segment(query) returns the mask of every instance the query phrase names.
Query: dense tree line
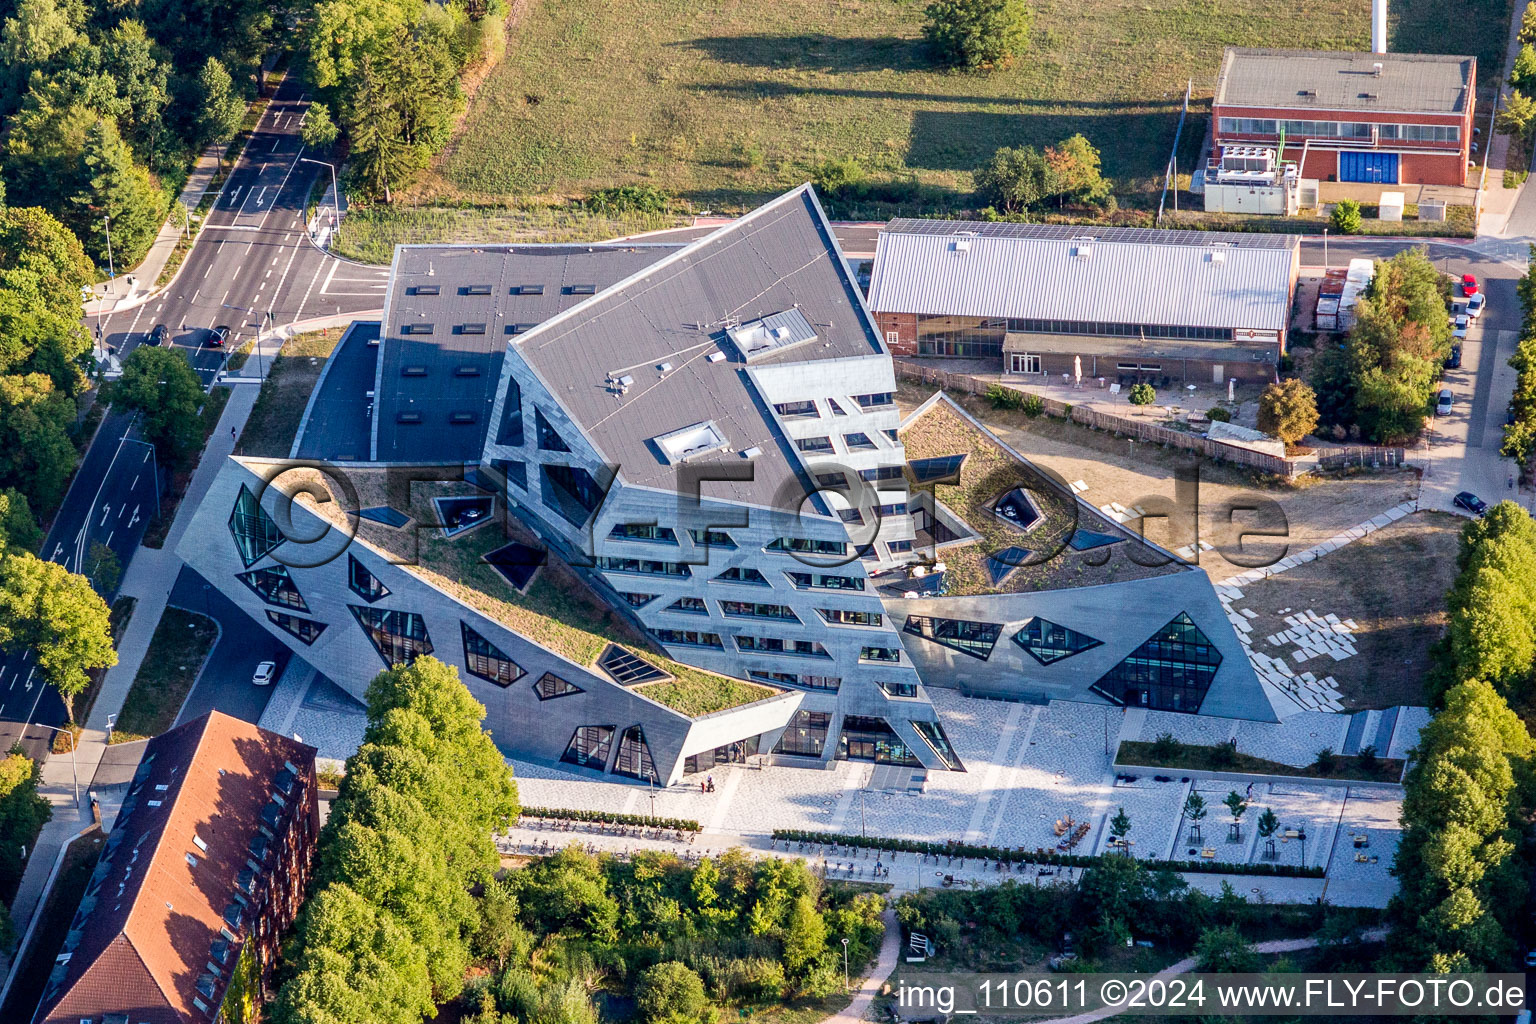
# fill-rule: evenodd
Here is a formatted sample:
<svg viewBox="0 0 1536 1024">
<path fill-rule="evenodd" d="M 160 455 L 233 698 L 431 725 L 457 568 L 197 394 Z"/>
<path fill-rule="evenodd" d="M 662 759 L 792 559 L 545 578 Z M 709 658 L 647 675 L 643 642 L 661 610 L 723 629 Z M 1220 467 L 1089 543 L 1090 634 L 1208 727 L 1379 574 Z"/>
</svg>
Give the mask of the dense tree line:
<svg viewBox="0 0 1536 1024">
<path fill-rule="evenodd" d="M 518 814 L 516 789 L 505 761 L 480 725 L 485 709 L 473 699 L 452 667 L 426 657 L 376 676 L 366 692 L 368 724 L 361 748 L 353 755 L 319 842 L 314 892 L 303 909 L 290 956 L 292 974 L 280 989 L 273 1016 L 281 1024 L 415 1024 L 434 1015 L 436 1003 L 459 994 L 470 959 L 470 941 L 482 924 L 474 891 L 489 884 L 500 861 L 491 837 Z"/>
<path fill-rule="evenodd" d="M 475 951 L 491 971 L 465 994 L 475 1024 L 514 1024 L 522 1020 L 547 1024 L 596 1024 L 598 1016 L 589 995 L 599 987 L 633 996 L 645 1024 L 708 1024 L 726 1007 L 750 1007 L 830 994 L 843 986 L 843 939 L 847 938 L 850 971 L 857 971 L 876 954 L 882 936 L 880 896 L 837 885 L 824 886 L 799 859 L 752 859 L 740 849 L 690 865 L 668 853 L 640 853 L 627 863 L 570 848 L 503 877 L 485 892 L 484 925 L 475 940 Z"/>
<path fill-rule="evenodd" d="M 1531 273 L 1536 267 L 1536 246 L 1530 246 L 1527 273 L 1516 286 L 1522 312 L 1521 329 L 1515 352 L 1508 361 L 1517 373 L 1516 385 L 1509 406 L 1509 417 L 1504 430 L 1501 454 L 1516 461 L 1523 479 L 1529 479 L 1532 459 L 1536 454 L 1536 281 Z"/>
<path fill-rule="evenodd" d="M 1448 283 L 1423 251 L 1414 247 L 1377 263 L 1373 282 L 1356 307 L 1356 321 L 1343 348 L 1321 352 L 1315 364 L 1313 381 L 1319 414 L 1324 425 L 1353 430 L 1375 443 L 1390 443 L 1414 438 L 1422 427 L 1451 342 L 1447 313 Z"/>
<path fill-rule="evenodd" d="M 51 816 L 51 807 L 37 792 L 39 766 L 19 751 L 14 749 L 0 761 L 0 892 L 5 898 L 0 900 L 0 950 L 13 952 L 17 939 L 6 903 L 18 886 L 25 867 L 23 849 L 30 853 L 38 833 Z"/>
<path fill-rule="evenodd" d="M 273 24 L 274 6 L 255 0 L 0 0 L 0 125 L 6 142 L 2 173 L 11 193 L 47 209 L 77 235 L 93 261 L 106 267 L 108 230 L 117 266 L 133 266 L 152 240 L 193 153 L 212 142 L 228 142 L 255 87 L 258 68 Z"/>
<path fill-rule="evenodd" d="M 1432 702 L 1438 704 L 1453 685 L 1479 679 L 1493 686 L 1503 699 L 1522 704 L 1528 695 L 1536 649 L 1536 523 L 1519 505 L 1505 500 L 1463 528 L 1458 554 L 1458 574 L 1448 595 L 1449 629 L 1434 650 L 1434 666 L 1429 679 Z"/>
<path fill-rule="evenodd" d="M 312 107 L 305 141 L 325 145 L 342 130 L 349 146 L 349 161 L 355 184 L 365 193 L 387 199 L 447 143 L 455 118 L 464 102 L 459 76 L 466 67 L 503 46 L 501 20 L 505 13 L 505 0 L 322 0 L 315 4 L 305 32 L 309 78 L 320 100 Z"/>
</svg>

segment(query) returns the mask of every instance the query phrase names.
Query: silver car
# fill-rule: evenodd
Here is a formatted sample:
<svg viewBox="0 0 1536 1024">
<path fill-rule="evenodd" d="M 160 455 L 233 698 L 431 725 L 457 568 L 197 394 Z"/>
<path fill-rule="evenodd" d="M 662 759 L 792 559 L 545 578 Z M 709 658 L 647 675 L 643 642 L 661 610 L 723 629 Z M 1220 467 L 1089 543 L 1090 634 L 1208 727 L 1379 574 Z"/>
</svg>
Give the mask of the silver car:
<svg viewBox="0 0 1536 1024">
<path fill-rule="evenodd" d="M 1440 391 L 1438 397 L 1435 409 L 1435 416 L 1441 416 L 1448 415 L 1451 410 L 1453 402 L 1453 396 L 1451 390 L 1447 388 Z"/>
</svg>

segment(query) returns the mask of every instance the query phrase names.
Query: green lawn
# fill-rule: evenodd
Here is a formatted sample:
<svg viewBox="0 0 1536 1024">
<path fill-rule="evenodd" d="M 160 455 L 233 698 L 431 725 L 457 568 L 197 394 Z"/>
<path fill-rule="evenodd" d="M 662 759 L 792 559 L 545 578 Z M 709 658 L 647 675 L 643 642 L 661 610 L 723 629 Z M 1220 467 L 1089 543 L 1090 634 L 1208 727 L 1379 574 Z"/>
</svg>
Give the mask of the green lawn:
<svg viewBox="0 0 1536 1024">
<path fill-rule="evenodd" d="M 217 631 L 211 619 L 173 607 L 167 607 L 153 635 L 148 651 L 126 698 L 111 735 L 111 743 L 122 743 L 159 735 L 171 727 L 217 637 Z"/>
<path fill-rule="evenodd" d="M 1218 747 L 1183 744 L 1173 757 L 1157 757 L 1153 743 L 1144 741 L 1125 741 L 1119 744 L 1115 764 L 1119 767 L 1162 768 L 1320 778 L 1325 777 L 1394 783 L 1400 781 L 1404 766 L 1403 760 L 1378 757 L 1368 765 L 1362 765 L 1359 757 L 1337 755 L 1333 769 L 1324 773 L 1315 764 L 1302 768 L 1253 756 L 1239 751 L 1228 757 L 1223 757 Z"/>
<path fill-rule="evenodd" d="M 1006 68 L 986 75 L 949 73 L 934 69 L 921 48 L 922 0 L 545 0 L 530 7 L 513 31 L 505 57 L 479 89 L 456 140 L 411 201 L 439 198 L 492 202 L 533 195 L 568 195 L 620 182 L 649 181 L 707 208 L 741 208 L 805 179 L 818 161 L 856 155 L 881 179 L 907 176 L 942 190 L 969 191 L 972 169 L 1002 145 L 1046 145 L 1080 130 L 1096 144 L 1120 191 L 1150 191 L 1166 162 L 1186 81 L 1193 77 L 1196 98 L 1209 99 L 1224 45 L 1366 48 L 1370 5 L 1332 0 L 1036 0 L 1029 51 Z M 1485 83 L 1497 75 L 1507 21 L 1507 0 L 1495 9 L 1467 0 L 1407 0 L 1393 6 L 1392 49 L 1476 53 Z M 1191 156 L 1204 122 L 1200 117 L 1189 134 Z"/>
</svg>

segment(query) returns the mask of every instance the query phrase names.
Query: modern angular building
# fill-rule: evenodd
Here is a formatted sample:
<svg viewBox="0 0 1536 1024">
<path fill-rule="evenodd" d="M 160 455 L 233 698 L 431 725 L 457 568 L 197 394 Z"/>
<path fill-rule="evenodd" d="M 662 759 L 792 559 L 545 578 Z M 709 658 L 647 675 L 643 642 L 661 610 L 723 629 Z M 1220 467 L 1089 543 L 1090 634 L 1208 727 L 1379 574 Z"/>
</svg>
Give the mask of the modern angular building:
<svg viewBox="0 0 1536 1024">
<path fill-rule="evenodd" d="M 1018 701 L 1067 697 L 1272 719 L 1276 712 L 1245 659 L 1205 575 L 1097 516 L 949 405 L 902 425 L 892 361 L 813 193 L 807 185 L 688 245 L 400 247 L 380 325 L 353 325 L 317 385 L 290 460 L 233 459 L 217 477 L 178 553 L 337 684 L 358 695 L 382 667 L 429 653 L 460 668 L 503 749 L 519 757 L 652 784 L 757 755 L 810 766 L 843 757 L 929 770 L 961 770 L 925 690 L 935 684 Z M 1035 568 L 1028 555 L 1085 515 L 1110 551 L 1101 596 L 1054 608 L 1051 595 L 1107 553 L 1067 554 L 1070 569 Z M 926 446 L 960 443 L 953 473 L 991 519 L 976 529 L 944 501 L 942 480 L 915 476 L 906 439 L 914 430 Z M 1187 606 L 1190 624 L 1118 620 L 1122 604 L 1140 604 L 1139 580 Z M 1041 644 L 1066 643 L 1045 621 L 1096 638 L 1095 653 L 1041 660 L 1015 632 L 1043 629 Z M 975 571 L 978 550 L 997 539 L 1021 568 L 990 582 Z M 1193 673 L 1196 682 L 1133 686 L 1126 667 L 1150 678 Z M 967 427 L 935 442 L 927 425 L 944 414 Z M 1008 642 L 989 646 L 978 671 L 978 629 Z M 1050 512 L 1038 522 L 1010 533 L 1032 507 Z"/>
<path fill-rule="evenodd" d="M 48 981 L 35 1020 L 43 1024 L 197 1024 L 221 1018 L 227 995 L 260 1003 L 264 981 L 276 958 L 279 940 L 299 911 L 311 873 L 313 848 L 319 827 L 314 748 L 215 711 L 149 741 Z"/>
</svg>

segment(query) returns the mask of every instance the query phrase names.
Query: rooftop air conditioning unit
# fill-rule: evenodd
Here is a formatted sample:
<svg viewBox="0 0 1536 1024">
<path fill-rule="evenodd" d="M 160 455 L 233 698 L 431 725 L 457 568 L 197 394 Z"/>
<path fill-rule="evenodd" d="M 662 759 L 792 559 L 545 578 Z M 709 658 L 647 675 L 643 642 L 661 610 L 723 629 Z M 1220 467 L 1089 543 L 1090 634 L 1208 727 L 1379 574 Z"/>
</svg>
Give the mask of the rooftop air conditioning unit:
<svg viewBox="0 0 1536 1024">
<path fill-rule="evenodd" d="M 965 239 L 957 239 L 951 242 L 951 250 L 956 253 L 961 254 L 968 252 L 971 247 L 971 240 L 967 238 Z"/>
<path fill-rule="evenodd" d="M 1214 251 L 1207 254 L 1207 261 L 1216 264 L 1223 264 L 1226 260 L 1226 253 L 1221 251 Z"/>
<path fill-rule="evenodd" d="M 1092 247 L 1088 245 L 1077 245 L 1072 248 L 1072 255 L 1079 260 L 1087 260 L 1091 257 Z"/>
<path fill-rule="evenodd" d="M 718 351 L 713 351 L 706 358 L 709 363 L 716 363 L 722 361 L 726 358 L 725 353 Z"/>
</svg>

